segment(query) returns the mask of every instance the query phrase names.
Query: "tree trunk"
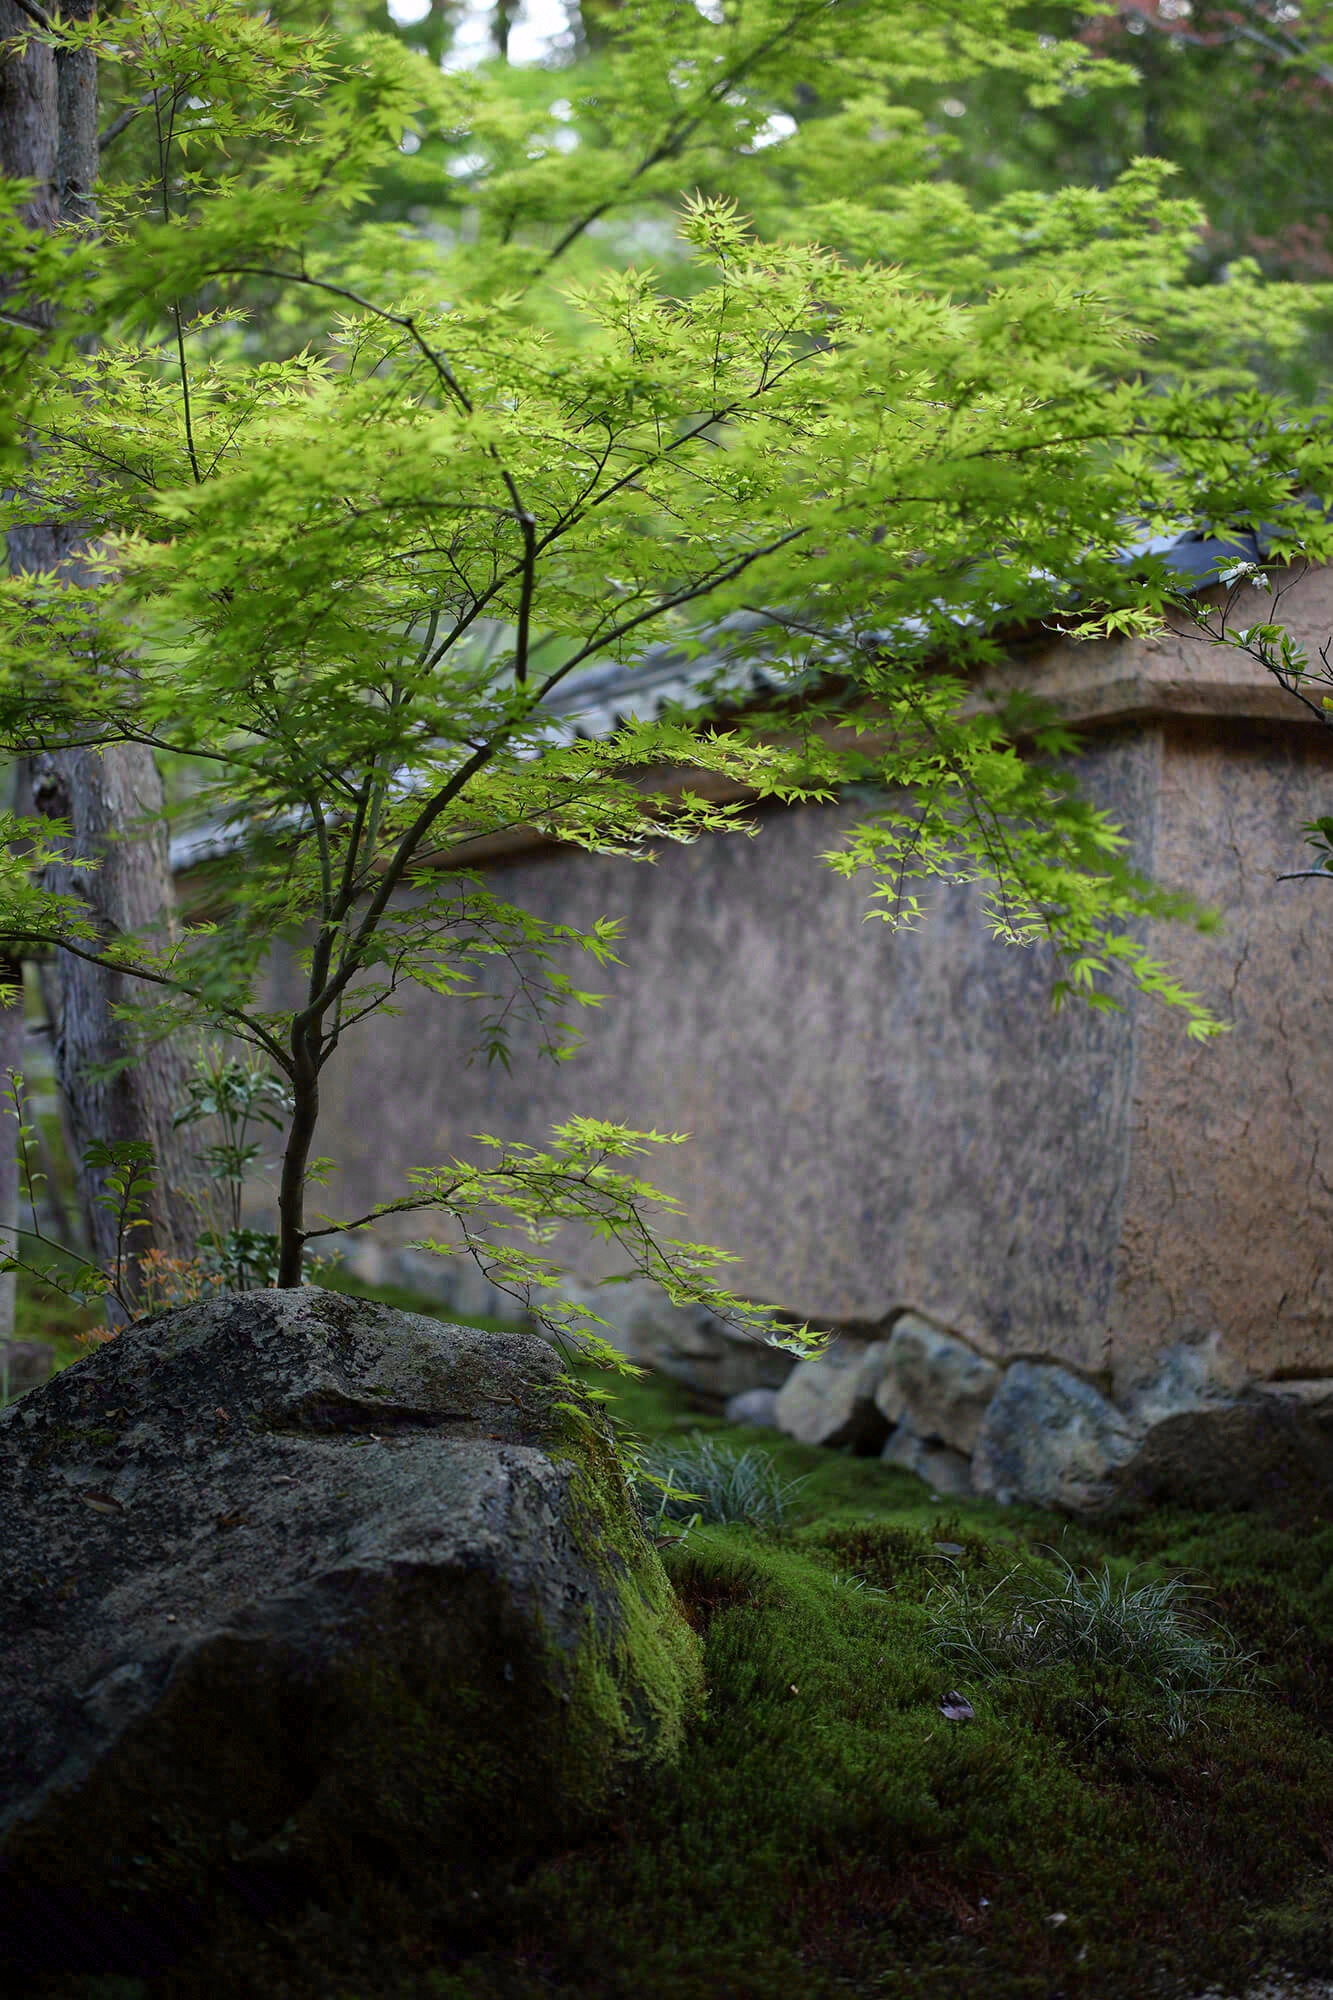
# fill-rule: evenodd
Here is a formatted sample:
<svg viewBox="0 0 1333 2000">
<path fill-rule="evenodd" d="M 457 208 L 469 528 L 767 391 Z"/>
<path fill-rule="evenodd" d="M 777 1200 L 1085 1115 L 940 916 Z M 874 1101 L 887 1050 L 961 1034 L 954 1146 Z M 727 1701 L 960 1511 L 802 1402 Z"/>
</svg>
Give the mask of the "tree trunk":
<svg viewBox="0 0 1333 2000">
<path fill-rule="evenodd" d="M 143 1140 L 153 1145 L 160 1180 L 148 1230 L 137 1230 L 131 1248 L 140 1253 L 151 1246 L 172 1257 L 192 1254 L 195 1215 L 188 1199 L 190 1172 L 182 1136 L 171 1123 L 186 1094 L 187 1064 L 175 1045 L 166 1041 L 137 1050 L 133 1062 L 109 1078 L 94 1072 L 126 1055 L 131 1045 L 113 1009 L 127 999 L 143 998 L 138 983 L 66 956 L 60 958 L 60 1019 L 54 1042 L 55 1069 L 69 1109 L 85 1229 L 94 1262 L 104 1267 L 116 1259 L 115 1218 L 94 1202 L 104 1176 L 81 1166 L 84 1150 L 93 1141 Z M 171 884 L 161 782 L 150 752 L 138 746 L 113 746 L 99 753 L 81 749 L 38 760 L 32 776 L 39 810 L 70 822 L 72 832 L 64 844 L 71 856 L 99 856 L 102 865 L 93 873 L 55 865 L 46 878 L 53 889 L 82 896 L 105 933 L 161 933 L 170 916 Z"/>
<path fill-rule="evenodd" d="M 21 58 L 10 52 L 0 66 L 0 168 L 6 177 L 28 180 L 36 183 L 24 216 L 34 226 L 50 229 L 59 221 L 58 174 L 58 81 L 53 51 L 29 42 Z M 10 0 L 0 0 L 0 45 L 30 33 L 32 24 Z"/>
<path fill-rule="evenodd" d="M 59 961 L 61 1005 L 54 1060 L 79 1155 L 90 1141 L 142 1140 L 154 1146 L 160 1184 L 149 1229 L 136 1232 L 135 1252 L 154 1247 L 170 1257 L 191 1255 L 196 1227 L 187 1194 L 190 1175 L 182 1135 L 172 1130 L 172 1116 L 183 1099 L 186 1065 L 178 1050 L 165 1042 L 136 1051 L 133 1062 L 108 1079 L 92 1072 L 122 1060 L 132 1047 L 113 1009 L 126 998 L 142 996 L 134 983 L 62 953 Z M 31 775 L 38 808 L 70 822 L 66 853 L 102 864 L 92 874 L 57 865 L 50 873 L 50 887 L 81 894 L 107 938 L 136 930 L 163 934 L 173 923 L 173 903 L 160 778 L 150 749 L 122 744 L 99 752 L 78 749 L 45 756 Z M 29 41 L 23 54 L 0 65 L 0 172 L 37 184 L 28 215 L 46 228 L 62 220 L 89 226 L 95 221 L 93 194 L 97 174 L 96 71 L 92 52 L 60 53 Z M 55 521 L 10 532 L 9 560 L 12 573 L 76 569 L 83 546 L 79 523 Z M 115 1220 L 94 1202 L 103 1177 L 81 1169 L 79 1189 L 93 1261 L 104 1264 L 115 1257 Z M 0 40 L 22 34 L 31 25 L 10 0 L 0 0 Z M 96 0 L 65 0 L 62 16 L 73 21 L 91 18 Z"/>
<path fill-rule="evenodd" d="M 316 1052 L 318 1027 L 294 1042 L 293 1108 L 283 1156 L 279 1197 L 279 1266 L 277 1283 L 280 1288 L 294 1288 L 302 1285 L 305 1253 L 304 1202 L 310 1151 L 319 1116 L 319 1068 Z"/>
<path fill-rule="evenodd" d="M 0 1028 L 0 1255 L 9 1256 L 17 1252 L 20 1221 L 20 1174 L 18 1120 L 12 1097 L 11 1072 L 22 1072 L 24 1056 L 24 1017 L 22 961 L 0 953 L 0 1004 Z M 14 1336 L 17 1295 L 17 1273 L 0 1273 L 0 1344 Z M 17 807 L 18 763 L 11 758 L 0 769 L 0 806 L 11 812 Z"/>
<path fill-rule="evenodd" d="M 0 986 L 9 990 L 1 996 L 12 1002 L 0 1008 L 0 1255 L 8 1256 L 16 1251 L 20 1221 L 20 1177 L 17 1122 L 9 1092 L 8 1070 L 21 1071 L 23 1059 L 24 1025 L 22 967 L 16 960 L 0 959 Z M 14 1338 L 17 1288 L 16 1272 L 0 1273 L 0 1344 Z"/>
</svg>

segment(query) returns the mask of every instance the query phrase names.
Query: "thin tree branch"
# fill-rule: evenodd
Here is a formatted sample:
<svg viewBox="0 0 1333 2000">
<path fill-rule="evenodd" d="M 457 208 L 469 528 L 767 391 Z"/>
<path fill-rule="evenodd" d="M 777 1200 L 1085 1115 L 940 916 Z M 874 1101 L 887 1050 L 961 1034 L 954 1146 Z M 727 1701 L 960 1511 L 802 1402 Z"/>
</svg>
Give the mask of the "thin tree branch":
<svg viewBox="0 0 1333 2000">
<path fill-rule="evenodd" d="M 395 313 L 354 291 L 304 273 L 284 273 L 272 267 L 231 266 L 216 274 L 254 275 L 317 288 L 347 299 L 385 322 L 402 328 L 467 415 L 473 415 L 474 404 L 449 363 L 430 343 L 421 332 L 414 315 Z M 535 524 L 523 504 L 515 481 L 501 459 L 497 447 L 492 444 L 485 449 L 497 467 L 512 503 L 525 543 L 524 572 L 526 576 Z"/>
<path fill-rule="evenodd" d="M 179 374 L 181 384 L 183 417 L 188 456 L 196 485 L 201 485 L 203 480 L 194 442 L 189 381 L 180 306 L 178 300 L 171 305 L 175 329 Z M 171 220 L 168 189 L 170 134 L 164 142 L 158 93 L 154 92 L 152 98 L 157 133 L 160 171 L 161 202 L 164 223 L 169 224 Z"/>
<path fill-rule="evenodd" d="M 141 966 L 127 964 L 83 949 L 62 938 L 54 938 L 46 933 L 3 929 L 0 938 L 3 942 L 25 943 L 63 951 L 103 970 L 155 984 L 207 1006 L 218 1015 L 239 1022 L 248 1037 L 263 1047 L 288 1075 L 291 1071 L 291 1061 L 285 1050 L 262 1026 L 239 1008 L 217 1006 L 208 1000 L 202 991 L 170 977 Z"/>
<path fill-rule="evenodd" d="M 479 747 L 424 807 L 402 837 L 355 934 L 343 956 L 341 970 L 312 999 L 293 1023 L 293 1033 L 302 1032 L 318 1020 L 360 968 L 360 952 L 372 937 L 392 895 L 406 871 L 422 839 L 440 815 L 477 772 L 493 759 L 503 743 L 503 736 Z"/>
<path fill-rule="evenodd" d="M 120 112 L 97 138 L 99 152 L 108 147 L 123 133 L 144 108 L 156 104 L 157 90 L 152 90 L 142 94 L 137 101 Z"/>
<path fill-rule="evenodd" d="M 669 125 L 663 137 L 629 174 L 617 193 L 606 198 L 570 224 L 543 261 L 542 270 L 548 269 L 595 222 L 609 210 L 625 200 L 637 181 L 654 167 L 678 155 L 702 122 L 709 105 L 716 103 L 734 89 L 752 67 L 786 39 L 798 19 L 812 10 L 798 8 L 775 33 L 751 49 L 745 58 L 712 82 L 704 95 L 703 105 L 691 115 L 684 115 Z"/>
<path fill-rule="evenodd" d="M 237 265 L 220 267 L 209 276 L 248 275 L 316 288 L 345 299 L 388 323 L 403 328 L 467 415 L 472 413 L 474 405 L 447 361 L 432 348 L 420 331 L 413 316 L 394 313 L 355 291 L 303 272 L 283 271 L 273 267 Z"/>
<path fill-rule="evenodd" d="M 1233 21 L 1225 31 L 1215 33 L 1191 31 L 1175 21 L 1164 20 L 1154 12 L 1150 13 L 1141 5 L 1131 9 L 1136 18 L 1146 26 L 1164 35 L 1172 42 L 1202 48 L 1211 48 L 1244 40 L 1254 43 L 1281 64 L 1304 64 L 1322 82 L 1333 85 L 1333 68 L 1315 57 L 1310 45 L 1301 41 L 1288 30 L 1281 31 L 1280 38 L 1241 21 Z"/>
<path fill-rule="evenodd" d="M 352 823 L 348 831 L 346 856 L 338 895 L 337 912 L 339 920 L 351 906 L 358 871 L 357 863 L 374 783 L 373 776 L 361 787 L 357 796 Z"/>
<path fill-rule="evenodd" d="M 516 682 L 521 686 L 526 684 L 528 674 L 530 635 L 530 617 L 535 584 L 536 566 L 536 524 L 533 516 L 524 510 L 518 516 L 524 544 L 522 579 L 515 645 L 514 668 Z"/>
<path fill-rule="evenodd" d="M 756 562 L 810 533 L 808 525 L 788 531 L 770 543 L 747 552 L 727 567 L 670 597 L 659 599 L 646 609 L 603 633 L 555 670 L 542 685 L 536 697 L 537 703 L 575 667 L 655 617 L 699 598 L 742 574 Z"/>
<path fill-rule="evenodd" d="M 311 816 L 311 827 L 317 846 L 318 861 L 320 873 L 322 922 L 327 926 L 334 918 L 334 898 L 332 875 L 332 860 L 325 817 L 317 798 L 312 801 L 308 796 L 304 801 L 307 810 Z"/>
<path fill-rule="evenodd" d="M 304 1033 L 323 1015 L 359 970 L 361 952 L 375 932 L 391 898 L 433 824 L 474 776 L 498 755 L 509 735 L 508 727 L 475 751 L 426 805 L 403 835 L 354 935 L 343 954 L 339 969 L 293 1021 L 293 1034 Z M 532 708 L 577 665 L 653 618 L 703 596 L 743 573 L 747 567 L 811 532 L 805 525 L 749 552 L 731 564 L 670 597 L 664 598 L 600 636 L 549 676 L 536 695 Z"/>
<path fill-rule="evenodd" d="M 433 1192 L 430 1196 L 416 1197 L 404 1197 L 355 1219 L 305 1231 L 304 1240 L 308 1242 L 317 1238 L 357 1230 L 389 1215 L 417 1210 L 447 1207 L 449 1196 L 460 1183 L 455 1183 L 454 1187 Z"/>
<path fill-rule="evenodd" d="M 38 27 L 46 32 L 53 32 L 55 24 L 36 0 L 13 0 L 13 4 Z"/>
</svg>

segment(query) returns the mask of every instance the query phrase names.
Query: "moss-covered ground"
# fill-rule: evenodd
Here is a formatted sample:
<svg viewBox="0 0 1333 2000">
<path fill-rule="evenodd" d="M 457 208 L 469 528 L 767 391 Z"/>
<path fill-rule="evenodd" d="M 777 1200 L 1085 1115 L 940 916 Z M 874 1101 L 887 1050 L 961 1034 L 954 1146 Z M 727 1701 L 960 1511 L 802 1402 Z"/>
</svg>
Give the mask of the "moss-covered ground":
<svg viewBox="0 0 1333 2000">
<path fill-rule="evenodd" d="M 462 1934 L 413 1909 L 391 1936 L 374 1932 L 354 1909 L 305 1908 L 242 1924 L 155 1981 L 65 1986 L 87 2000 L 172 2000 L 229 1990 L 288 2000 L 354 2000 L 380 1994 L 456 2000 L 820 2000 L 847 1994 L 921 2000 L 1127 2000 L 1243 1990 L 1263 1967 L 1333 1972 L 1333 1521 L 1306 1497 L 1260 1512 L 1205 1516 L 1156 1510 L 1137 1521 L 1093 1527 L 1024 1509 L 936 1499 L 910 1474 L 727 1426 L 727 1440 L 771 1447 L 784 1473 L 809 1479 L 780 1529 L 698 1528 L 666 1557 L 675 1587 L 706 1648 L 707 1708 L 675 1766 L 638 1779 L 593 1839 L 548 1857 Z M 1260 1670 L 1252 1691 L 1213 1698 L 1179 1732 L 1109 1669 L 1050 1669 L 1028 1679 L 969 1680 L 935 1653 L 927 1593 L 961 1571 L 980 1585 L 1053 1546 L 1070 1562 L 1150 1578 L 1185 1575 Z M 642 1381 L 618 1389 L 615 1415 L 642 1439 L 724 1429 L 671 1384 Z M 948 1721 L 940 1698 L 958 1687 L 976 1720 Z"/>
</svg>

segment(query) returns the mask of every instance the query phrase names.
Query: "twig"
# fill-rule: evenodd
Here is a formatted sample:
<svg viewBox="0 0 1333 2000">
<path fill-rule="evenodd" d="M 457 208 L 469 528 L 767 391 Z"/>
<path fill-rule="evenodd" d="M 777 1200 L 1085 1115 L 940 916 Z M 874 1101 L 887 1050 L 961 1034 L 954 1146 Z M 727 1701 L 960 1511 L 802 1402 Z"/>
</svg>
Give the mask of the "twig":
<svg viewBox="0 0 1333 2000">
<path fill-rule="evenodd" d="M 171 305 L 175 329 L 179 376 L 181 385 L 183 424 L 188 457 L 195 484 L 201 485 L 203 480 L 194 440 L 189 377 L 180 304 L 178 300 Z M 164 140 L 158 94 L 155 90 L 152 95 L 156 127 L 160 168 L 161 203 L 164 225 L 171 221 L 167 180 L 171 142 L 171 131 Z M 171 123 L 174 128 L 174 105 Z"/>
<path fill-rule="evenodd" d="M 137 101 L 120 112 L 98 137 L 97 142 L 99 153 L 113 143 L 127 128 L 139 114 L 141 110 L 151 105 L 155 106 L 158 93 L 156 89 L 142 94 Z"/>
<path fill-rule="evenodd" d="M 533 516 L 525 510 L 520 510 L 517 516 L 522 534 L 524 547 L 521 589 L 515 646 L 515 680 L 520 685 L 526 684 L 528 673 L 530 637 L 530 618 L 535 582 L 536 556 L 536 524 Z M 506 473 L 506 485 L 513 486 Z"/>
<path fill-rule="evenodd" d="M 53 22 L 36 0 L 13 0 L 13 4 L 25 15 L 44 31 L 51 32 L 54 26 Z"/>
</svg>

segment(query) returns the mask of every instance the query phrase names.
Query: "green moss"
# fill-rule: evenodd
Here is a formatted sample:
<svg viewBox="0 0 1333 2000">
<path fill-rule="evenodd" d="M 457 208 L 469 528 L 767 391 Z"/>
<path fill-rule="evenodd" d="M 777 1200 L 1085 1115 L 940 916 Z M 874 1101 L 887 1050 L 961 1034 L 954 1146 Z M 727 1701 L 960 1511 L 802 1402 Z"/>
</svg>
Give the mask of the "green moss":
<svg viewBox="0 0 1333 2000">
<path fill-rule="evenodd" d="M 679 2000 L 735 1991 L 760 2000 L 854 1992 L 939 2000 L 978 1992 L 1003 2000 L 1199 1991 L 1214 1979 L 1240 1984 L 1271 1955 L 1312 1966 L 1325 1913 L 1319 1890 L 1284 1905 L 1283 1886 L 1308 1877 L 1330 1837 L 1333 1766 L 1326 1726 L 1333 1686 L 1327 1659 L 1327 1545 L 1291 1557 L 1325 1526 L 1249 1516 L 1148 1516 L 1140 1524 L 1078 1528 L 1036 1511 L 966 1503 L 944 1512 L 917 1481 L 762 1435 L 786 1473 L 809 1473 L 796 1527 L 783 1537 L 699 1530 L 667 1562 L 683 1608 L 705 1644 L 709 1707 L 679 1762 L 623 1816 L 614 1839 L 537 1874 L 491 1944 L 428 1989 L 457 2000 L 657 1993 Z M 1234 1636 L 1273 1655 L 1296 1639 L 1312 1678 L 1301 1713 L 1284 1686 L 1217 1700 L 1188 1734 L 1172 1740 L 1131 1684 L 1065 1667 L 1032 1687 L 1009 1681 L 968 1689 L 978 1722 L 949 1725 L 938 1708 L 948 1677 L 932 1649 L 925 1593 L 952 1562 L 979 1578 L 1048 1566 L 1047 1549 L 1124 1574 L 1147 1558 L 1143 1575 L 1185 1573 L 1205 1586 L 1201 1607 L 1236 1612 Z M 641 1382 L 622 1399 L 640 1436 L 707 1424 L 674 1387 Z M 861 1576 L 884 1597 L 845 1588 L 848 1576 Z"/>
<path fill-rule="evenodd" d="M 583 1487 L 580 1538 L 617 1606 L 648 1688 L 666 1692 L 657 1716 L 627 1713 L 605 1647 L 578 1651 L 578 1710 L 598 1732 L 657 1728 L 660 1753 L 575 1844 L 549 1841 L 537 1865 L 467 1913 L 442 1889 L 359 1914 L 328 1896 L 313 1919 L 239 1929 L 164 1984 L 153 2000 L 224 1990 L 287 1991 L 288 1999 L 621 2000 L 630 1993 L 662 2000 L 840 2000 L 848 1994 L 902 2000 L 1175 2000 L 1208 1988 L 1239 1992 L 1266 1963 L 1325 1973 L 1330 1961 L 1329 1855 L 1333 1846 L 1333 1527 L 1321 1518 L 1153 1511 L 1135 1522 L 1075 1525 L 1031 1509 L 934 1500 L 917 1480 L 754 1432 L 744 1439 L 772 1448 L 785 1476 L 810 1474 L 790 1529 L 760 1535 L 734 1528 L 698 1530 L 661 1560 L 627 1526 L 606 1532 L 604 1503 L 619 1475 L 612 1455 L 574 1453 Z M 966 1682 L 976 1722 L 948 1723 L 939 1700 L 958 1680 L 933 1651 L 929 1588 L 952 1564 L 982 1581 L 1018 1563 L 1048 1572 L 1051 1546 L 1071 1561 L 1149 1577 L 1184 1574 L 1268 1675 L 1252 1694 L 1214 1699 L 1183 1736 L 1171 1736 L 1132 1683 L 1065 1664 L 1033 1678 Z M 712 1426 L 677 1387 L 631 1383 L 618 1404 L 643 1438 Z M 708 1701 L 681 1737 L 661 1727 L 661 1713 L 692 1678 L 702 1652 Z M 668 1577 L 691 1638 L 679 1646 L 679 1624 L 635 1632 L 636 1603 L 650 1623 Z M 476 1766 L 475 1783 L 506 1801 L 523 1773 Z M 405 1841 L 427 1795 L 412 1779 L 394 1808 Z M 370 1828 L 348 1794 L 353 1839 Z M 530 1794 L 549 1782 L 545 1765 L 529 1773 Z M 404 1722 L 404 1767 L 417 1740 Z"/>
<path fill-rule="evenodd" d="M 1301 1974 L 1326 1975 L 1333 1964 L 1333 1873 L 1326 1868 L 1312 1870 L 1301 1883 L 1295 1896 L 1255 1913 L 1254 1934 L 1274 1961 Z"/>
<path fill-rule="evenodd" d="M 33 1464 L 41 1466 L 67 1456 L 93 1457 L 113 1449 L 119 1440 L 120 1432 L 108 1426 L 48 1425 L 35 1432 L 32 1447 Z"/>
<path fill-rule="evenodd" d="M 574 1713 L 600 1740 L 620 1742 L 624 1757 L 651 1763 L 670 1762 L 679 1755 L 687 1726 L 703 1704 L 702 1648 L 678 1608 L 659 1555 L 642 1528 L 617 1455 L 601 1432 L 600 1420 L 575 1392 L 558 1411 L 563 1433 L 552 1452 L 572 1467 L 574 1508 L 571 1519 L 580 1552 L 615 1604 L 610 1631 L 599 1630 L 590 1612 L 588 1640 L 578 1659 Z"/>
</svg>

